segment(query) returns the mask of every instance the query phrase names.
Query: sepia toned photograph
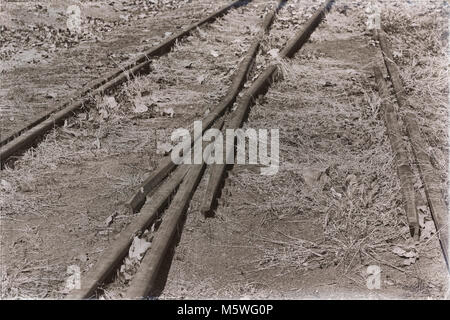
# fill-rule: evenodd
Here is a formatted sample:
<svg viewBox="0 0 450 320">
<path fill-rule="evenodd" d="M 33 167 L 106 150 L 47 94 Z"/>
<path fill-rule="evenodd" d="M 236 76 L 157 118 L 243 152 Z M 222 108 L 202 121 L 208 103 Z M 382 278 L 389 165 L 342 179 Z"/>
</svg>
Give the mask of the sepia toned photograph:
<svg viewBox="0 0 450 320">
<path fill-rule="evenodd" d="M 263 301 L 280 300 L 450 300 L 448 182 L 449 160 L 449 1 L 441 0 L 0 0 L 0 300 L 176 300 L 179 305 L 172 314 L 206 317 L 217 315 L 270 315 L 274 306 Z M 247 300 L 246 306 L 196 307 L 180 301 Z"/>
</svg>

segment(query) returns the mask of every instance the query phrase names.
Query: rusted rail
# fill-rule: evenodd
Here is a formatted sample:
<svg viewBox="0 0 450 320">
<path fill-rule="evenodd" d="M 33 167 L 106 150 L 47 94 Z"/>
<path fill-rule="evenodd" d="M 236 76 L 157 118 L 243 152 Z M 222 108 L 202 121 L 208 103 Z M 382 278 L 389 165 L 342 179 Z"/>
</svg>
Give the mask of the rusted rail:
<svg viewBox="0 0 450 320">
<path fill-rule="evenodd" d="M 397 172 L 401 185 L 401 191 L 405 205 L 405 210 L 411 236 L 418 240 L 420 233 L 420 229 L 416 204 L 413 177 L 414 179 L 414 175 L 408 159 L 408 153 L 404 142 L 401 128 L 398 122 L 398 118 L 391 101 L 388 88 L 381 71 L 377 66 L 374 71 L 379 93 L 382 99 L 381 104 L 381 108 L 384 116 L 384 120 L 391 146 L 394 156 L 397 168 Z"/>
<path fill-rule="evenodd" d="M 440 243 L 444 258 L 449 269 L 449 262 L 448 258 L 449 252 L 448 242 L 449 226 L 449 212 L 441 191 L 437 184 L 440 180 L 435 170 L 432 165 L 429 157 L 425 150 L 427 150 L 427 143 L 420 130 L 416 117 L 409 109 L 402 80 L 401 79 L 399 69 L 394 60 L 385 32 L 381 29 L 375 31 L 374 37 L 378 38 L 386 67 L 391 80 L 399 108 L 404 112 L 403 121 L 406 125 L 407 133 L 413 152 L 416 164 L 419 170 L 420 177 L 424 186 L 426 197 L 439 238 Z"/>
</svg>

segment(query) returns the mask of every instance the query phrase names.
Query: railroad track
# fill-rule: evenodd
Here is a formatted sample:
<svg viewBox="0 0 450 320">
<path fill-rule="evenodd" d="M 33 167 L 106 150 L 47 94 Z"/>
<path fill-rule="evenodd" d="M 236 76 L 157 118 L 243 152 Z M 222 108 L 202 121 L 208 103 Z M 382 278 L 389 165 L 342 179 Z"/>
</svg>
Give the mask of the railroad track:
<svg viewBox="0 0 450 320">
<path fill-rule="evenodd" d="M 163 267 L 176 245 L 182 231 L 186 211 L 207 166 L 205 161 L 192 165 L 176 165 L 169 154 L 160 161 L 156 169 L 149 174 L 124 205 L 132 213 L 140 212 L 102 254 L 96 264 L 81 277 L 81 288 L 71 292 L 65 299 L 87 299 L 100 296 L 103 286 L 114 281 L 114 275 L 123 263 L 135 238 L 141 236 L 152 227 L 155 231 L 151 247 L 146 253 L 123 296 L 129 299 L 153 297 L 158 295 L 165 271 Z M 113 71 L 80 93 L 77 100 L 69 101 L 31 122 L 13 134 L 0 141 L 0 156 L 2 167 L 11 158 L 31 146 L 56 125 L 60 125 L 63 121 L 83 108 L 89 101 L 91 95 L 109 93 L 136 75 L 151 72 L 151 58 L 160 56 L 168 52 L 177 41 L 185 37 L 199 26 L 211 22 L 231 9 L 246 5 L 249 1 L 235 1 L 200 21 L 186 28 L 132 62 L 124 69 Z M 182 149 L 193 149 L 195 142 L 202 138 L 204 132 L 211 128 L 221 130 L 241 128 L 257 97 L 264 94 L 281 73 L 277 63 L 271 64 L 244 91 L 244 86 L 257 56 L 263 36 L 268 33 L 277 13 L 286 1 L 280 0 L 261 20 L 260 30 L 233 76 L 232 82 L 225 96 L 202 120 L 202 129 L 198 132 L 191 132 L 192 141 Z M 383 99 L 382 106 L 387 132 L 395 158 L 407 219 L 412 237 L 418 240 L 420 229 L 412 179 L 413 174 L 397 115 L 390 101 L 390 92 L 380 69 L 375 67 L 374 72 L 380 95 Z M 436 183 L 438 179 L 428 156 L 424 151 L 425 143 L 414 115 L 408 113 L 403 120 L 406 124 L 408 137 L 426 192 L 427 199 L 438 234 L 444 258 L 448 265 L 447 207 Z M 305 43 L 335 1 L 327 0 L 304 24 L 280 51 L 279 58 L 289 60 Z M 221 191 L 228 167 L 225 163 L 210 165 L 210 175 L 200 211 L 206 216 L 212 215 Z M 379 31 L 374 35 L 379 41 L 387 71 L 392 82 L 397 102 L 401 109 L 406 105 L 403 86 L 383 31 Z M 236 141 L 226 149 L 235 148 Z M 232 110 L 233 105 L 238 106 Z"/>
<path fill-rule="evenodd" d="M 56 126 L 61 125 L 65 120 L 80 111 L 84 106 L 88 105 L 94 95 L 101 95 L 110 92 L 122 84 L 138 75 L 147 73 L 151 71 L 151 64 L 152 58 L 159 57 L 169 52 L 174 46 L 179 41 L 186 37 L 199 27 L 212 22 L 225 14 L 232 9 L 247 5 L 252 0 L 236 0 L 195 23 L 191 24 L 153 48 L 145 52 L 122 67 L 118 67 L 103 77 L 94 81 L 84 89 L 78 92 L 58 106 L 50 110 L 44 112 L 29 122 L 5 137 L 1 137 L 0 144 L 0 159 L 1 169 L 6 164 L 11 157 L 18 155 L 25 150 L 33 145 L 48 132 Z"/>
<path fill-rule="evenodd" d="M 128 253 L 134 237 L 141 235 L 153 225 L 158 218 L 162 218 L 154 235 L 151 247 L 145 255 L 128 288 L 124 293 L 124 297 L 129 299 L 144 298 L 158 295 L 158 286 L 161 280 L 162 266 L 173 248 L 181 232 L 184 215 L 206 167 L 205 160 L 200 164 L 177 166 L 168 155 L 160 163 L 157 169 L 150 174 L 140 186 L 137 192 L 126 202 L 129 210 L 135 212 L 140 211 L 139 215 L 121 232 L 119 236 L 103 253 L 97 263 L 81 278 L 81 288 L 73 291 L 65 298 L 70 299 L 86 299 L 98 296 L 100 292 L 99 288 L 111 281 L 116 270 L 120 267 Z M 233 80 L 228 92 L 222 100 L 202 121 L 202 132 L 194 136 L 192 144 L 185 147 L 192 148 L 196 140 L 201 138 L 204 131 L 209 128 L 222 129 L 231 129 L 241 127 L 255 99 L 266 91 L 280 73 L 276 64 L 271 65 L 264 70 L 239 99 L 238 96 L 244 85 L 261 43 L 262 36 L 269 31 L 271 25 L 278 11 L 286 1 L 280 0 L 275 7 L 266 14 L 261 23 L 261 30 L 250 47 L 234 75 Z M 305 44 L 311 34 L 322 20 L 334 1 L 327 0 L 304 24 L 303 28 L 296 33 L 286 44 L 279 54 L 281 58 L 289 59 Z M 210 178 L 210 190 L 214 190 L 212 196 L 208 196 L 211 205 L 205 213 L 210 211 L 223 179 L 226 166 L 213 166 L 213 173 Z M 237 102 L 237 109 L 230 111 L 233 102 Z M 144 201 L 151 196 L 151 202 Z"/>
<path fill-rule="evenodd" d="M 448 222 L 449 224 L 448 209 L 438 183 L 439 179 L 429 156 L 426 152 L 428 148 L 427 143 L 421 132 L 416 115 L 407 109 L 406 95 L 400 75 L 399 69 L 395 63 L 385 32 L 381 28 L 374 31 L 374 38 L 378 40 L 383 57 L 383 61 L 391 82 L 399 111 L 405 110 L 405 114 L 401 117 L 394 107 L 387 83 L 383 77 L 380 67 L 375 67 L 374 71 L 379 93 L 383 100 L 382 107 L 387 131 L 395 157 L 398 175 L 402 185 L 401 190 L 405 205 L 405 210 L 410 229 L 411 236 L 418 241 L 420 234 L 420 229 L 413 182 L 413 166 L 417 167 L 422 182 L 424 186 L 426 198 L 436 228 L 444 259 L 449 271 Z M 408 143 L 404 141 L 400 120 L 406 127 Z M 410 144 L 413 155 L 409 157 L 406 143 Z M 412 165 L 408 159 L 412 158 L 416 160 Z"/>
</svg>

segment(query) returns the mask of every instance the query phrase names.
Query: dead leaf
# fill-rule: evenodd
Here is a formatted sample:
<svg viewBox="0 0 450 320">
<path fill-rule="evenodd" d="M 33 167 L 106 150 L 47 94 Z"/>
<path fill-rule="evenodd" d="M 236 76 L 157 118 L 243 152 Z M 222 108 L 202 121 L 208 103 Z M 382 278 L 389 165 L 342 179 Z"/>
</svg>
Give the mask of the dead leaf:
<svg viewBox="0 0 450 320">
<path fill-rule="evenodd" d="M 103 105 L 107 108 L 112 110 L 116 110 L 118 108 L 118 104 L 114 96 L 105 96 L 103 99 Z"/>
<path fill-rule="evenodd" d="M 125 272 L 123 273 L 125 280 L 127 280 L 128 281 L 132 279 L 132 277 L 129 273 Z"/>
<path fill-rule="evenodd" d="M 99 115 L 100 115 L 102 120 L 104 120 L 108 118 L 109 114 L 107 110 L 103 108 L 99 110 Z"/>
<path fill-rule="evenodd" d="M 203 75 L 201 75 L 197 77 L 197 81 L 199 84 L 203 84 L 204 80 L 205 80 L 205 76 Z"/>
<path fill-rule="evenodd" d="M 268 54 L 270 54 L 272 58 L 277 58 L 279 55 L 279 49 L 273 48 L 275 49 L 270 49 L 272 50 L 268 51 Z"/>
<path fill-rule="evenodd" d="M 357 186 L 357 177 L 353 174 L 351 174 L 346 177 L 346 183 L 347 193 L 349 197 L 352 197 L 354 194 L 356 190 Z"/>
<path fill-rule="evenodd" d="M 95 145 L 97 149 L 100 149 L 101 147 L 101 143 L 99 138 L 97 137 L 95 141 L 93 143 L 94 147 Z"/>
<path fill-rule="evenodd" d="M 163 116 L 167 115 L 172 118 L 174 115 L 174 109 L 171 107 L 167 107 L 165 108 L 161 111 L 161 115 Z"/>
<path fill-rule="evenodd" d="M 8 191 L 12 189 L 12 185 L 7 181 L 3 179 L 2 180 L 1 178 L 0 183 L 2 190 Z"/>
<path fill-rule="evenodd" d="M 45 98 L 50 99 L 55 99 L 57 96 L 58 95 L 53 92 L 48 92 L 45 96 Z"/>
<path fill-rule="evenodd" d="M 396 283 L 390 279 L 386 279 L 384 282 L 385 284 L 389 286 L 392 286 Z"/>
<path fill-rule="evenodd" d="M 81 253 L 78 257 L 78 261 L 79 260 L 84 263 L 88 260 L 88 259 L 87 255 L 83 253 L 82 255 Z"/>
<path fill-rule="evenodd" d="M 157 154 L 161 154 L 165 155 L 169 153 L 172 149 L 172 145 L 169 143 L 161 143 L 163 144 L 158 144 L 157 149 Z"/>
<path fill-rule="evenodd" d="M 403 258 L 408 258 L 405 260 L 407 260 L 405 265 L 409 265 L 412 263 L 414 263 L 418 256 L 418 254 L 415 248 L 412 248 L 408 250 L 406 250 L 400 247 L 396 246 L 392 249 L 392 252 L 399 256 Z M 411 263 L 412 260 L 411 259 L 415 260 L 412 262 Z"/>
<path fill-rule="evenodd" d="M 426 221 L 424 224 L 423 228 L 421 231 L 421 240 L 423 240 L 430 239 L 435 232 L 436 232 L 434 222 L 432 221 Z"/>
<path fill-rule="evenodd" d="M 394 247 L 392 251 L 394 253 L 400 256 L 404 256 L 403 255 L 406 251 L 404 250 L 399 247 Z"/>
<path fill-rule="evenodd" d="M 217 58 L 219 55 L 219 53 L 217 51 L 213 50 L 211 50 L 210 53 L 213 57 Z"/>
<path fill-rule="evenodd" d="M 140 96 L 139 96 L 135 98 L 133 102 L 134 106 L 133 112 L 136 113 L 143 113 L 148 111 L 148 107 L 147 106 L 144 102 Z"/>
<path fill-rule="evenodd" d="M 342 198 L 342 194 L 337 192 L 333 187 L 330 189 L 332 194 L 333 198 L 337 199 L 341 199 Z"/>
<path fill-rule="evenodd" d="M 310 186 L 315 186 L 322 179 L 324 183 L 326 179 L 325 176 L 327 176 L 326 171 L 325 169 L 310 167 L 305 167 L 302 171 L 302 177 L 305 183 Z"/>
<path fill-rule="evenodd" d="M 418 217 L 419 227 L 422 228 L 423 228 L 425 224 L 424 223 L 425 216 L 419 209 Z"/>
<path fill-rule="evenodd" d="M 77 131 L 68 129 L 63 127 L 62 130 L 63 131 L 75 137 L 79 137 L 81 134 Z"/>
<path fill-rule="evenodd" d="M 133 242 L 130 248 L 129 253 L 129 257 L 130 259 L 134 259 L 140 261 L 147 250 L 150 248 L 151 244 L 144 239 L 140 239 L 139 237 L 134 237 Z"/>
<path fill-rule="evenodd" d="M 104 223 L 107 228 L 111 223 L 112 223 L 114 219 L 117 215 L 117 212 L 116 212 L 112 214 L 106 218 Z"/>
<path fill-rule="evenodd" d="M 393 53 L 394 58 L 398 58 L 403 56 L 402 52 L 394 50 Z"/>
<path fill-rule="evenodd" d="M 403 265 L 408 266 L 414 264 L 416 262 L 416 258 L 414 257 L 406 259 L 403 261 Z"/>
</svg>

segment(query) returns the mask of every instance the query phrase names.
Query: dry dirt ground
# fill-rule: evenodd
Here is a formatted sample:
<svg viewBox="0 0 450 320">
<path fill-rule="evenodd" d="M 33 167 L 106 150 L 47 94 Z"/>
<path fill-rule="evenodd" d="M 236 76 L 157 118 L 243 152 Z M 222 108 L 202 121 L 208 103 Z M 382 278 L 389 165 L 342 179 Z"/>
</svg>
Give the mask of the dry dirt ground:
<svg viewBox="0 0 450 320">
<path fill-rule="evenodd" d="M 416 191 L 420 201 L 423 235 L 418 243 L 410 239 L 391 150 L 382 119 L 372 69 L 374 65 L 382 66 L 382 57 L 366 26 L 365 5 L 357 1 L 339 1 L 302 50 L 292 60 L 280 61 L 273 49 L 279 49 L 321 3 L 317 1 L 293 1 L 281 10 L 264 42 L 249 80 L 258 75 L 269 62 L 277 61 L 284 74 L 252 109 L 246 128 L 280 129 L 280 171 L 274 176 L 261 176 L 258 166 L 235 166 L 229 174 L 214 218 L 204 219 L 199 210 L 209 171 L 205 175 L 192 201 L 161 298 L 278 298 L 443 299 L 448 291 L 448 276 L 423 195 L 420 180 L 416 177 Z M 155 60 L 150 74 L 136 79 L 120 88 L 114 96 L 96 98 L 96 104 L 46 136 L 44 141 L 17 161 L 14 167 L 1 172 L 1 298 L 63 298 L 67 290 L 68 267 L 76 265 L 85 273 L 133 216 L 120 209 L 123 203 L 149 171 L 155 168 L 173 129 L 180 127 L 190 128 L 194 120 L 199 119 L 225 94 L 234 70 L 253 39 L 267 2 L 261 0 L 231 12 L 215 23 L 201 28 L 167 55 Z M 213 10 L 205 1 L 186 1 L 179 10 L 162 6 L 149 17 L 123 11 L 138 19 L 112 26 L 111 31 L 95 31 L 79 43 L 71 43 L 70 48 L 57 48 L 45 60 L 32 50 L 46 50 L 16 43 L 17 47 L 39 61 L 23 59 L 2 49 L 2 80 L 2 125 L 9 129 L 35 109 L 72 92 L 63 84 L 75 82 L 73 91 L 115 65 L 107 53 L 128 57 L 153 44 L 136 39 L 162 39 L 165 33 Z M 411 99 L 411 106 L 415 105 L 446 194 L 448 154 L 447 145 L 447 5 L 440 2 L 411 1 L 407 3 L 384 3 L 382 16 Z M 119 290 L 128 283 L 133 271 L 132 266 L 122 271 L 101 298 L 120 298 Z M 92 16 L 106 14 L 105 7 L 120 16 L 125 13 L 111 9 L 121 3 L 81 2 L 92 9 Z M 381 270 L 380 289 L 368 290 L 368 271 Z M 1 16 L 14 17 L 21 4 L 7 3 L 2 9 Z M 31 107 L 27 112 L 17 113 L 14 107 L 25 103 Z M 63 69 L 68 57 L 73 60 L 73 70 Z M 83 73 L 87 61 L 98 68 Z M 38 25 L 44 19 L 33 12 Z M 46 97 L 47 92 L 56 92 L 56 97 Z M 214 2 L 213 9 L 225 3 Z"/>
<path fill-rule="evenodd" d="M 2 2 L 0 12 L 1 25 L 0 30 L 0 78 L 2 85 L 0 89 L 0 105 L 1 115 L 0 122 L 1 134 L 6 136 L 35 116 L 42 112 L 57 106 L 86 85 L 130 59 L 157 44 L 180 28 L 199 19 L 227 2 L 219 1 L 214 4 L 198 0 L 190 1 L 149 1 L 145 0 L 127 1 L 62 1 L 44 1 Z M 80 9 L 80 32 L 71 32 L 68 27 L 76 14 L 68 9 L 75 5 Z"/>
</svg>

